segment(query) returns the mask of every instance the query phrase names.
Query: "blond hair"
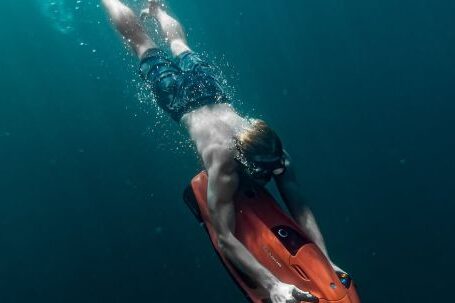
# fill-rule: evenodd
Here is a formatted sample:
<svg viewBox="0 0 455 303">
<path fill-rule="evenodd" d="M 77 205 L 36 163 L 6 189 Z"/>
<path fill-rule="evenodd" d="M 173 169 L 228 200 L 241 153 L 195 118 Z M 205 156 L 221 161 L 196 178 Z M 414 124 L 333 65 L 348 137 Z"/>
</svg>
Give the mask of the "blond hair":
<svg viewBox="0 0 455 303">
<path fill-rule="evenodd" d="M 278 155 L 282 155 L 282 144 L 280 139 L 276 133 L 262 120 L 257 119 L 252 121 L 251 125 L 242 131 L 236 138 L 236 145 L 238 150 L 242 153 L 244 157 L 248 158 L 255 155 L 271 154 Z"/>
</svg>

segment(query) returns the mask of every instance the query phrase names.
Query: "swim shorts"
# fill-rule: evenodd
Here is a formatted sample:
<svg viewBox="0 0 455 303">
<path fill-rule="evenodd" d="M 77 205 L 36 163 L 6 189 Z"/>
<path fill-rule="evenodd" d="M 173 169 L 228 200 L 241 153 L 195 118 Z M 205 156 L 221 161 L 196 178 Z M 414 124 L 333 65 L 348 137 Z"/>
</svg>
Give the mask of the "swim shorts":
<svg viewBox="0 0 455 303">
<path fill-rule="evenodd" d="M 214 72 L 214 68 L 193 52 L 189 51 L 183 53 L 174 60 L 169 59 L 165 52 L 156 48 L 154 49 L 149 49 L 144 55 L 140 63 L 140 72 L 141 78 L 150 84 L 153 93 L 159 106 L 172 117 L 175 121 L 180 121 L 183 115 L 208 104 L 230 103 L 230 102 Z"/>
</svg>

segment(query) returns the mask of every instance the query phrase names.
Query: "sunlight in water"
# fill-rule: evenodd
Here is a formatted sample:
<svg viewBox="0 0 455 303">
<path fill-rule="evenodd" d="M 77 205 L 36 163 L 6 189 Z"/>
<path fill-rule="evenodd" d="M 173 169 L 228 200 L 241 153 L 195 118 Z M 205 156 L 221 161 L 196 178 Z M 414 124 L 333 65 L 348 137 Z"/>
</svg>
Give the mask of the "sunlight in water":
<svg viewBox="0 0 455 303">
<path fill-rule="evenodd" d="M 52 25 L 59 31 L 65 34 L 69 33 L 74 30 L 73 24 L 74 16 L 71 8 L 69 7 L 72 5 L 77 5 L 81 3 L 81 1 L 71 0 L 37 0 L 39 4 L 44 15 L 52 21 Z"/>
</svg>

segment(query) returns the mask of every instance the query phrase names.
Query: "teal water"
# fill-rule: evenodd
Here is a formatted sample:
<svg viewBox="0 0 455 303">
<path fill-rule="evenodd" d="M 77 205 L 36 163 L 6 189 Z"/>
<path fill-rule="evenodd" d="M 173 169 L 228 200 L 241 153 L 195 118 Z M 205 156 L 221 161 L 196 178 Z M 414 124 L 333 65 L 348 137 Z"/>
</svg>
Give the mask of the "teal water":
<svg viewBox="0 0 455 303">
<path fill-rule="evenodd" d="M 295 160 L 307 197 L 322 227 L 332 258 L 355 277 L 364 303 L 415 302 L 436 297 L 449 301 L 453 271 L 455 176 L 454 116 L 455 42 L 454 1 L 296 1 L 250 1 L 168 0 L 171 7 L 187 28 L 194 50 L 207 53 L 221 68 L 236 91 L 236 104 L 242 113 L 266 119 L 278 132 Z M 96 0 L 15 1 L 3 0 L 0 23 L 1 44 L 0 69 L 0 302 L 68 302 L 243 302 L 242 296 L 219 263 L 205 235 L 181 201 L 181 191 L 200 166 L 183 130 L 159 113 L 151 100 L 143 98 L 136 73 L 136 60 L 119 41 Z M 141 1 L 129 1 L 138 10 Z"/>
</svg>

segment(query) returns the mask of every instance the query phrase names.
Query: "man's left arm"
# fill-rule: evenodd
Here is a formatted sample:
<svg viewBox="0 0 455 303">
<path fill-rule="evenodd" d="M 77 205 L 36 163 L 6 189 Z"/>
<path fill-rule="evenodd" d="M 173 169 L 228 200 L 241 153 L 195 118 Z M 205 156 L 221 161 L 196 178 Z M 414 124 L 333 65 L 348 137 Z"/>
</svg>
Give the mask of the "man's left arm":
<svg viewBox="0 0 455 303">
<path fill-rule="evenodd" d="M 324 239 L 314 216 L 312 212 L 306 203 L 299 183 L 292 165 L 292 161 L 288 153 L 285 152 L 286 158 L 286 170 L 284 174 L 274 177 L 279 191 L 282 198 L 289 210 L 292 216 L 308 237 L 318 246 L 328 259 L 337 274 L 346 274 L 346 272 L 334 263 L 333 263 L 328 254 Z"/>
<path fill-rule="evenodd" d="M 289 155 L 286 152 L 286 170 L 284 174 L 275 177 L 276 184 L 282 198 L 294 219 L 311 240 L 317 245 L 330 261 L 324 239 L 314 216 L 312 212 L 306 203 L 299 184 Z"/>
</svg>

